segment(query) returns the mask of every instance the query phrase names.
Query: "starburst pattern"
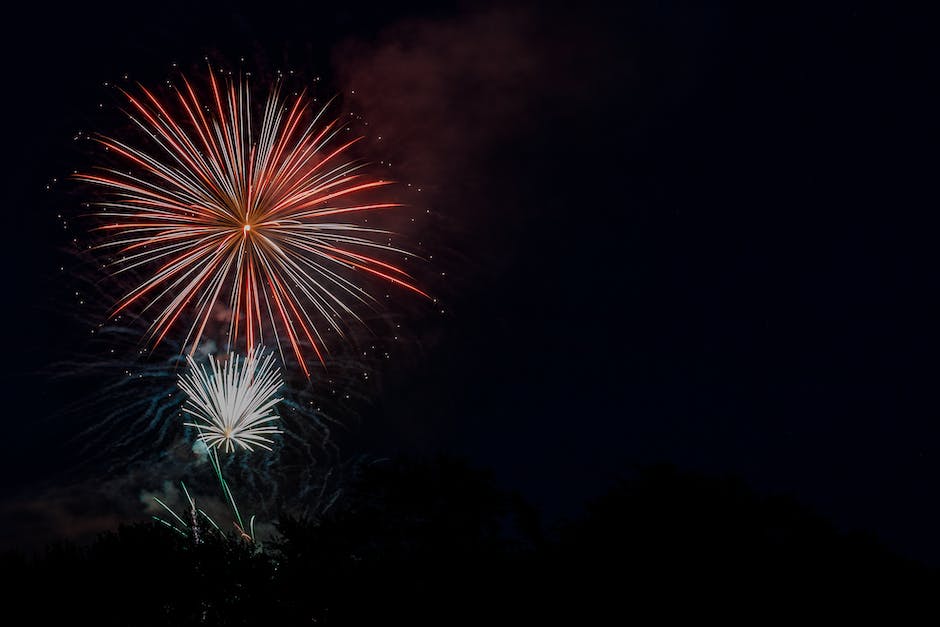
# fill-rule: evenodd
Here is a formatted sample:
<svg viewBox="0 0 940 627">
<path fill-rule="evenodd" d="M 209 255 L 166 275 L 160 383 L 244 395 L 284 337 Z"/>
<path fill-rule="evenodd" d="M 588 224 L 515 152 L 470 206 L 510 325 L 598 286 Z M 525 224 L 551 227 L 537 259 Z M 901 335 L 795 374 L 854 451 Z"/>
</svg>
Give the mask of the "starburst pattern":
<svg viewBox="0 0 940 627">
<path fill-rule="evenodd" d="M 339 119 L 324 121 L 329 104 L 316 112 L 305 92 L 287 99 L 278 84 L 268 94 L 258 116 L 246 79 L 218 79 L 210 69 L 206 99 L 185 77 L 168 98 L 140 86 L 140 94 L 124 91 L 129 103 L 128 116 L 146 136 L 146 148 L 102 135 L 96 140 L 119 159 L 122 167 L 102 168 L 99 173 L 75 175 L 78 179 L 106 189 L 106 199 L 97 204 L 106 223 L 97 228 L 107 236 L 101 248 L 111 251 L 115 273 L 134 271 L 144 278 L 115 304 L 114 315 L 126 310 L 150 317 L 148 339 L 156 346 L 177 323 L 187 325 L 183 347 L 192 353 L 220 310 L 226 310 L 228 348 L 251 347 L 273 337 L 283 360 L 286 345 L 309 377 L 304 351 L 308 346 L 322 363 L 323 327 L 344 335 L 345 320 L 362 320 L 354 307 L 375 302 L 363 278 L 384 281 L 427 297 L 404 270 L 389 261 L 409 254 L 391 245 L 389 232 L 340 220 L 400 206 L 397 202 L 366 200 L 391 182 L 368 177 L 363 163 L 349 156 L 350 147 L 361 138 L 340 137 L 346 129 Z"/>
<path fill-rule="evenodd" d="M 195 418 L 196 422 L 183 423 L 198 428 L 200 438 L 209 449 L 222 448 L 231 453 L 237 445 L 250 452 L 255 445 L 271 451 L 272 438 L 267 437 L 281 432 L 273 423 L 279 419 L 274 406 L 282 399 L 276 396 L 283 383 L 271 352 L 263 359 L 259 348 L 249 350 L 244 359 L 232 354 L 224 363 L 213 357 L 209 357 L 209 368 L 201 367 L 189 356 L 190 369 L 180 377 L 179 386 L 188 396 L 182 410 Z"/>
</svg>

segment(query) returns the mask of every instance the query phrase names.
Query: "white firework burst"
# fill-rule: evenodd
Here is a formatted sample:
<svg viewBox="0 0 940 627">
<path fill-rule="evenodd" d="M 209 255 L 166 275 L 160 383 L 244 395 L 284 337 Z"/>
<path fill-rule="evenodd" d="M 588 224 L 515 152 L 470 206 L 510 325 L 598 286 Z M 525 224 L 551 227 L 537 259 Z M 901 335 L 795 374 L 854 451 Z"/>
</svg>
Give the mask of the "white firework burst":
<svg viewBox="0 0 940 627">
<path fill-rule="evenodd" d="M 196 420 L 184 424 L 198 428 L 200 438 L 209 449 L 218 448 L 231 453 L 237 444 L 249 452 L 256 446 L 271 450 L 272 439 L 267 437 L 281 432 L 273 423 L 279 419 L 274 406 L 282 399 L 276 396 L 283 384 L 279 369 L 275 365 L 273 352 L 262 358 L 262 349 L 250 349 L 243 359 L 233 353 L 224 363 L 210 355 L 208 368 L 199 366 L 192 357 L 187 358 L 191 369 L 180 377 L 179 386 L 188 396 L 182 409 Z"/>
</svg>

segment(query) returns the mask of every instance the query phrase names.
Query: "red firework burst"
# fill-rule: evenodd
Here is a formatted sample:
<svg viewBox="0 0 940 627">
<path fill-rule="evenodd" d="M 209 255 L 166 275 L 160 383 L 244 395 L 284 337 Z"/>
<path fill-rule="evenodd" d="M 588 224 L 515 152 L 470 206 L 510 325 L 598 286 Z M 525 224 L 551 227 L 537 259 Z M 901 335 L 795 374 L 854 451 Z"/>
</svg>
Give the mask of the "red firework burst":
<svg viewBox="0 0 940 627">
<path fill-rule="evenodd" d="M 189 321 L 183 348 L 196 349 L 218 304 L 229 306 L 228 346 L 253 347 L 272 335 L 283 357 L 283 341 L 309 376 L 303 347 L 308 345 L 323 363 L 323 324 L 343 335 L 343 320 L 359 318 L 352 306 L 374 300 L 359 279 L 370 276 L 428 297 L 401 268 L 375 257 L 408 253 L 381 241 L 389 232 L 341 221 L 344 217 L 398 207 L 398 202 L 362 202 L 362 193 L 386 187 L 391 182 L 370 178 L 348 151 L 360 138 L 340 141 L 340 120 L 325 121 L 326 107 L 315 110 L 305 92 L 285 99 L 278 84 L 267 93 L 262 112 L 253 119 L 251 93 L 245 79 L 218 79 L 210 69 L 206 99 L 186 79 L 165 98 L 141 86 L 138 94 L 122 91 L 129 101 L 128 116 L 148 137 L 146 149 L 103 135 L 96 140 L 121 159 L 128 169 L 103 168 L 96 174 L 77 174 L 78 179 L 107 189 L 106 198 L 98 204 L 107 223 L 97 228 L 107 236 L 101 247 L 115 252 L 116 274 L 133 270 L 146 277 L 115 304 L 114 315 L 126 310 L 152 316 L 147 338 L 156 346 L 182 318 Z"/>
</svg>

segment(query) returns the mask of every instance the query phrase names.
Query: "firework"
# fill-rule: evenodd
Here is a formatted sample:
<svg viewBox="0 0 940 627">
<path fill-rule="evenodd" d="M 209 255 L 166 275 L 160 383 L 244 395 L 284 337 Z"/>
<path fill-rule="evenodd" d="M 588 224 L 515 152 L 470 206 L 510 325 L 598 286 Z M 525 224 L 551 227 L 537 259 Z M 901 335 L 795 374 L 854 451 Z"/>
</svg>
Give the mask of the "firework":
<svg viewBox="0 0 940 627">
<path fill-rule="evenodd" d="M 202 543 L 203 520 L 207 521 L 216 532 L 223 533 L 221 528 L 210 515 L 201 508 L 197 507 L 195 500 L 190 494 L 184 483 L 179 482 L 188 503 L 188 521 L 179 516 L 166 502 L 155 496 L 151 498 L 172 516 L 173 520 L 169 520 L 153 515 L 153 519 L 172 529 L 184 537 L 191 538 L 195 544 Z M 227 482 L 223 476 L 216 450 L 208 450 L 209 457 L 226 501 L 234 516 L 233 525 L 242 540 L 254 543 L 255 537 L 255 532 L 254 528 L 255 516 L 250 517 L 248 526 L 246 527 Z"/>
<path fill-rule="evenodd" d="M 250 350 L 244 360 L 233 354 L 223 363 L 213 357 L 209 358 L 209 368 L 199 367 L 193 358 L 189 356 L 190 370 L 180 377 L 179 386 L 189 396 L 182 409 L 198 421 L 184 424 L 199 429 L 199 437 L 210 450 L 224 447 L 227 452 L 233 451 L 236 444 L 251 452 L 254 445 L 270 450 L 272 441 L 268 436 L 281 433 L 273 423 L 279 418 L 274 408 L 282 398 L 275 396 L 283 385 L 279 370 L 275 366 L 273 353 L 261 359 L 261 348 Z"/>
<path fill-rule="evenodd" d="M 221 532 L 221 528 L 205 511 L 198 507 L 186 487 L 181 481 L 180 485 L 189 505 L 188 516 L 188 522 L 179 515 L 166 503 L 156 496 L 151 498 L 173 517 L 174 521 L 170 521 L 155 515 L 152 518 L 175 531 L 184 537 L 192 537 L 194 543 L 198 544 L 202 541 L 200 524 L 203 519 L 209 522 L 214 529 Z"/>
<path fill-rule="evenodd" d="M 194 351 L 220 308 L 227 307 L 229 350 L 265 343 L 272 335 L 283 360 L 286 345 L 309 377 L 302 347 L 309 346 L 322 363 L 323 330 L 328 328 L 344 336 L 343 320 L 361 320 L 353 306 L 374 302 L 362 279 L 369 277 L 427 296 L 402 269 L 377 257 L 409 254 L 390 245 L 389 232 L 341 220 L 396 207 L 399 203 L 363 200 L 364 196 L 388 186 L 391 181 L 371 179 L 364 171 L 365 164 L 349 156 L 350 147 L 362 138 L 339 138 L 345 127 L 338 119 L 326 121 L 327 104 L 316 113 L 304 92 L 287 99 L 278 83 L 269 91 L 260 110 L 255 110 L 246 79 L 218 79 L 210 69 L 205 97 L 186 79 L 165 98 L 141 86 L 139 95 L 126 91 L 129 118 L 147 135 L 146 147 L 103 136 L 96 139 L 121 162 L 121 168 L 103 168 L 99 173 L 75 175 L 78 179 L 106 189 L 106 199 L 97 204 L 106 223 L 97 228 L 107 237 L 101 247 L 111 253 L 115 273 L 141 272 L 141 281 L 115 304 L 114 316 L 127 309 L 149 317 L 148 339 L 156 346 L 176 324 L 187 327 L 183 350 Z"/>
</svg>

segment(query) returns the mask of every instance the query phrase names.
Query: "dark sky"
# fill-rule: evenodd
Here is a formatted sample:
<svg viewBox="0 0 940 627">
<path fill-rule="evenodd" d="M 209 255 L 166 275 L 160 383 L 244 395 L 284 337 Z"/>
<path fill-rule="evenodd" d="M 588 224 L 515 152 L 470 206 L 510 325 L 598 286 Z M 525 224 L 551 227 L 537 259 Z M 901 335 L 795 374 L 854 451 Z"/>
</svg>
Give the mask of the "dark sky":
<svg viewBox="0 0 940 627">
<path fill-rule="evenodd" d="M 447 274 L 434 285 L 447 313 L 418 317 L 414 355 L 401 367 L 379 374 L 383 386 L 341 444 L 348 453 L 462 453 L 552 514 L 569 512 L 634 464 L 666 460 L 691 469 L 739 475 L 761 491 L 792 494 L 846 529 L 871 530 L 897 551 L 940 565 L 938 372 L 937 225 L 937 48 L 929 19 L 884 4 L 860 2 L 714 3 L 637 1 L 616 9 L 582 2 L 563 10 L 522 3 L 259 3 L 243 8 L 190 2 L 98 4 L 51 9 L 34 3 L 7 17 L 4 60 L 6 168 L 6 350 L 3 496 L 14 503 L 40 478 L 54 486 L 59 472 L 48 421 L 69 392 L 49 379 L 49 365 L 68 356 L 87 330 L 70 309 L 60 249 L 67 242 L 54 215 L 75 198 L 43 191 L 49 180 L 83 166 L 70 138 L 95 123 L 103 84 L 128 73 L 145 84 L 165 80 L 173 63 L 196 67 L 205 55 L 261 69 L 295 67 L 346 94 L 350 104 L 384 134 L 383 157 L 394 161 L 399 178 L 421 186 L 435 225 L 412 235 L 440 253 L 433 269 Z"/>
</svg>

